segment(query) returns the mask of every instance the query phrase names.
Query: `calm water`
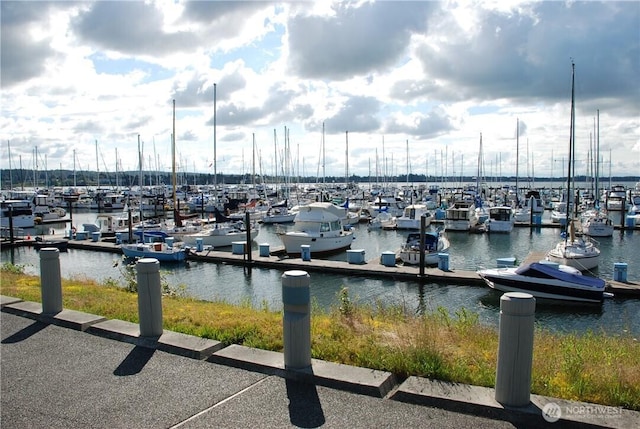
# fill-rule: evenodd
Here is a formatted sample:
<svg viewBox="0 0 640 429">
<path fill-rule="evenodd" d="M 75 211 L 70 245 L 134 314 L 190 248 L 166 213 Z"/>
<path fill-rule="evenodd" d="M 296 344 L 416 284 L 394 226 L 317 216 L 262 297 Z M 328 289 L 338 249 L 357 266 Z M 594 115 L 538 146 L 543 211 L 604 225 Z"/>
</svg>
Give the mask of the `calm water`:
<svg viewBox="0 0 640 429">
<path fill-rule="evenodd" d="M 312 298 L 320 308 L 329 308 L 338 304 L 337 295 L 343 286 L 348 287 L 352 300 L 361 303 L 391 305 L 401 305 L 410 312 L 432 311 L 444 306 L 452 315 L 463 308 L 477 313 L 484 324 L 497 325 L 499 314 L 499 299 L 501 294 L 486 287 L 459 285 L 420 284 L 411 282 L 330 275 L 311 273 Z M 234 303 L 250 302 L 259 307 L 281 309 L 281 271 L 191 261 L 187 265 L 163 266 L 167 281 L 173 285 L 183 285 L 190 296 L 206 300 L 223 300 Z M 450 269 L 475 270 L 485 267 L 494 267 L 498 257 L 513 257 L 522 260 L 532 251 L 544 252 L 554 246 L 559 239 L 559 229 L 545 228 L 532 230 L 518 227 L 510 234 L 488 234 L 446 233 L 451 242 Z M 567 331 L 603 330 L 612 334 L 628 331 L 640 336 L 640 299 L 609 299 L 601 307 L 585 306 L 555 306 L 537 303 L 537 324 L 552 330 Z M 606 279 L 612 279 L 614 262 L 628 262 L 628 279 L 640 281 L 640 232 L 616 231 L 613 237 L 598 239 L 603 258 L 596 275 Z M 84 277 L 102 280 L 109 278 L 121 279 L 121 257 L 116 254 L 69 249 L 67 253 L 60 253 L 62 277 Z M 405 240 L 407 232 L 397 231 L 367 231 L 366 225 L 355 226 L 355 238 L 352 248 L 364 249 L 367 260 L 378 258 L 383 251 L 395 251 Z M 25 265 L 28 273 L 39 274 L 39 255 L 33 248 L 25 247 L 13 250 L 1 250 L 2 261 Z M 257 251 L 257 243 L 268 243 L 273 247 L 281 245 L 273 226 L 263 225 L 254 246 Z M 74 224 L 95 220 L 95 213 L 73 213 Z M 57 232 L 64 232 L 64 224 L 48 226 Z M 330 259 L 347 261 L 345 253 Z"/>
</svg>

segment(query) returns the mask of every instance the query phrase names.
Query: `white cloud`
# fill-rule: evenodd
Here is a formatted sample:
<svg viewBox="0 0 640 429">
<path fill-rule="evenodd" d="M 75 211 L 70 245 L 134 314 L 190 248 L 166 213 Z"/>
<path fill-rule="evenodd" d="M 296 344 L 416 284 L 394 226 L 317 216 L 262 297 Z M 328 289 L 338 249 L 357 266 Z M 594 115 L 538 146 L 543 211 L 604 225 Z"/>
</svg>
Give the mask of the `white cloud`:
<svg viewBox="0 0 640 429">
<path fill-rule="evenodd" d="M 177 144 L 183 169 L 207 171 L 213 154 L 213 83 L 217 83 L 217 148 L 219 172 L 246 171 L 254 137 L 266 169 L 272 171 L 274 135 L 282 145 L 285 125 L 290 129 L 290 141 L 306 164 L 307 174 L 316 169 L 323 122 L 330 157 L 327 174 L 343 175 L 345 131 L 349 131 L 350 172 L 366 176 L 384 138 L 386 156 L 393 153 L 396 169 L 403 171 L 408 140 L 414 170 L 436 163 L 436 153 L 447 150 L 451 169 L 474 172 L 482 132 L 485 161 L 504 174 L 514 174 L 516 117 L 526 126 L 519 141 L 528 145 L 537 173 L 562 175 L 559 160 L 566 151 L 568 136 L 571 57 L 576 61 L 577 143 L 586 151 L 597 108 L 600 112 L 601 148 L 620 174 L 640 174 L 640 88 L 636 82 L 640 71 L 640 8 L 634 2 L 307 2 L 283 3 L 261 2 L 28 2 L 2 1 L 2 138 L 11 143 L 13 158 L 32 159 L 35 146 L 51 167 L 73 168 L 74 152 L 85 168 L 94 168 L 96 139 L 107 165 L 115 165 L 115 148 L 125 168 L 136 169 L 138 133 L 149 151 L 153 142 L 165 168 L 170 165 L 171 100 L 175 98 Z M 9 167 L 7 147 L 2 147 L 1 168 Z"/>
</svg>

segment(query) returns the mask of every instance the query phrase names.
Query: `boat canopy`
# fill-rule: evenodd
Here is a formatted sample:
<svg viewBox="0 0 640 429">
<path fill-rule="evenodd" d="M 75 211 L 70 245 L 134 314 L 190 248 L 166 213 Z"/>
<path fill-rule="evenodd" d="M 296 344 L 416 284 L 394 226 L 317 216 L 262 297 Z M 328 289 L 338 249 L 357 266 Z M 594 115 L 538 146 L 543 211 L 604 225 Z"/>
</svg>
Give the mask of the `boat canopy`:
<svg viewBox="0 0 640 429">
<path fill-rule="evenodd" d="M 437 250 L 438 244 L 439 234 L 436 232 L 429 231 L 425 233 L 425 251 L 433 251 Z M 420 233 L 410 233 L 407 238 L 407 243 L 409 247 L 419 250 L 420 242 Z"/>
<path fill-rule="evenodd" d="M 559 269 L 549 264 L 534 262 L 534 263 L 522 265 L 515 270 L 516 274 L 529 277 L 542 278 L 552 278 L 576 284 L 587 287 L 598 289 L 604 289 L 605 285 L 605 281 L 603 279 L 567 272 Z"/>
</svg>

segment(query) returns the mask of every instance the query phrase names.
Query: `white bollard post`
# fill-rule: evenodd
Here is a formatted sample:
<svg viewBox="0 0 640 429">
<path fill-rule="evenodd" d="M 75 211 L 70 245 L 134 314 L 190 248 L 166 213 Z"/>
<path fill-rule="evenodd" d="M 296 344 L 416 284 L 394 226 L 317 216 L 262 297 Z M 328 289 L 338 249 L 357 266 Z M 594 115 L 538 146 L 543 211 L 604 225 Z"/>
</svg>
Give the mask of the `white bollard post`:
<svg viewBox="0 0 640 429">
<path fill-rule="evenodd" d="M 283 320 L 283 339 L 285 368 L 292 369 L 303 369 L 311 366 L 311 344 L 310 321 L 310 275 L 305 271 L 294 270 L 285 272 L 282 276 L 282 296 L 284 309 Z"/>
<path fill-rule="evenodd" d="M 510 292 L 502 295 L 500 304 L 499 341 L 496 379 L 495 398 L 500 404 L 517 407 L 528 405 L 530 401 L 531 378 L 535 313 L 535 298 L 530 294 L 518 292 Z"/>
<path fill-rule="evenodd" d="M 45 314 L 55 314 L 61 312 L 63 308 L 62 303 L 61 276 L 59 256 L 59 249 L 55 248 L 42 248 L 40 251 L 40 270 L 41 286 L 42 312 Z"/>
<path fill-rule="evenodd" d="M 159 261 L 154 258 L 143 258 L 138 260 L 136 264 L 137 274 L 138 300 L 140 335 L 144 337 L 160 336 L 163 332 L 162 314 L 161 283 L 159 269 Z"/>
</svg>

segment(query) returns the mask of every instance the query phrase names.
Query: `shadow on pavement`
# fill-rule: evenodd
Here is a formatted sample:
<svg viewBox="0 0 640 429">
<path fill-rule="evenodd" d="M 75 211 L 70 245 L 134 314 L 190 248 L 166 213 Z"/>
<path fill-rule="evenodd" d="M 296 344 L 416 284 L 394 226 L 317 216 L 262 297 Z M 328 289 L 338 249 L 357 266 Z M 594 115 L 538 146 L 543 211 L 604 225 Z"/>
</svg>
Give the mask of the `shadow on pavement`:
<svg viewBox="0 0 640 429">
<path fill-rule="evenodd" d="M 6 344 L 17 343 L 22 341 L 36 334 L 48 326 L 50 326 L 46 323 L 36 321 L 30 325 L 1 341 L 2 344 Z"/>
<path fill-rule="evenodd" d="M 292 425 L 303 428 L 312 428 L 319 427 L 325 424 L 325 417 L 315 385 L 286 379 L 286 383 L 287 395 L 289 399 L 289 414 Z"/>
<path fill-rule="evenodd" d="M 155 349 L 148 348 L 139 346 L 135 346 L 127 356 L 114 371 L 113 374 L 117 376 L 127 376 L 136 374 L 140 372 L 151 358 L 155 352 Z"/>
</svg>

